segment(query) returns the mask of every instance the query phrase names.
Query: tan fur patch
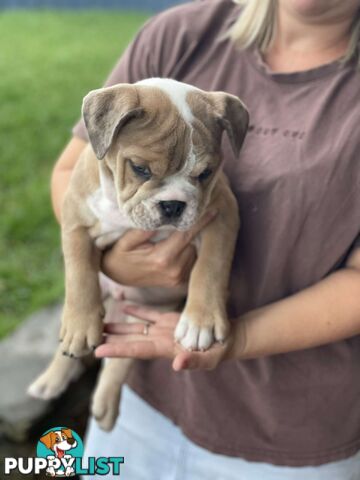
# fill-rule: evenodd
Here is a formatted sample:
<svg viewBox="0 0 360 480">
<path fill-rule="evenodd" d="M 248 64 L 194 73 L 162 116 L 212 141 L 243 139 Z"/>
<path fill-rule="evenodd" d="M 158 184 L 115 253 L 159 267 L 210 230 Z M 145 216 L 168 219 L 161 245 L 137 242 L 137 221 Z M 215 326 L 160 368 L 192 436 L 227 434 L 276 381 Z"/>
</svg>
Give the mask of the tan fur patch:
<svg viewBox="0 0 360 480">
<path fill-rule="evenodd" d="M 118 186 L 121 190 L 124 202 L 131 197 L 137 189 L 143 183 L 132 171 L 128 160 L 132 159 L 136 164 L 148 167 L 153 174 L 153 178 L 148 187 L 153 189 L 160 185 L 164 177 L 168 176 L 180 169 L 186 160 L 190 150 L 191 138 L 191 130 L 167 95 L 157 88 L 148 86 L 137 86 L 137 90 L 140 104 L 144 110 L 144 115 L 125 125 L 112 147 L 107 157 L 107 163 L 118 181 Z"/>
</svg>

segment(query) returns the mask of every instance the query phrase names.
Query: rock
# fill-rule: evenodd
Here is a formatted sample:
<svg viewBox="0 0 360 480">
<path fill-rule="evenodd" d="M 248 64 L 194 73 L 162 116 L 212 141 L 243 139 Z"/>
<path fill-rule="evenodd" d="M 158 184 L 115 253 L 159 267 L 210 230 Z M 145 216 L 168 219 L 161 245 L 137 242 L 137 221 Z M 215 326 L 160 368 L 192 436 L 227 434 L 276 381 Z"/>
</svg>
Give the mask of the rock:
<svg viewBox="0 0 360 480">
<path fill-rule="evenodd" d="M 0 383 L 1 387 L 0 404 L 0 435 L 5 434 L 14 440 L 20 441 L 25 438 L 29 429 L 34 423 L 48 411 L 50 402 L 33 399 L 26 394 L 27 387 L 36 376 L 45 369 L 57 348 L 61 309 L 61 305 L 56 305 L 44 309 L 26 319 L 14 333 L 0 342 Z"/>
</svg>

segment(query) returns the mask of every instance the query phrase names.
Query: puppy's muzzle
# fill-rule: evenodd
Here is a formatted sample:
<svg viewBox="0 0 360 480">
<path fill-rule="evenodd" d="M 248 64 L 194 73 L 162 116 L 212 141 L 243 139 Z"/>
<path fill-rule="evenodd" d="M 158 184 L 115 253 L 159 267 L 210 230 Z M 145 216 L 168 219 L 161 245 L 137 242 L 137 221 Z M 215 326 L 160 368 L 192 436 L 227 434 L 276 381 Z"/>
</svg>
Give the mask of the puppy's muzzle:
<svg viewBox="0 0 360 480">
<path fill-rule="evenodd" d="M 179 218 L 182 214 L 185 209 L 186 205 L 186 203 L 181 201 L 160 201 L 158 205 L 162 216 L 165 220 L 173 220 Z"/>
</svg>

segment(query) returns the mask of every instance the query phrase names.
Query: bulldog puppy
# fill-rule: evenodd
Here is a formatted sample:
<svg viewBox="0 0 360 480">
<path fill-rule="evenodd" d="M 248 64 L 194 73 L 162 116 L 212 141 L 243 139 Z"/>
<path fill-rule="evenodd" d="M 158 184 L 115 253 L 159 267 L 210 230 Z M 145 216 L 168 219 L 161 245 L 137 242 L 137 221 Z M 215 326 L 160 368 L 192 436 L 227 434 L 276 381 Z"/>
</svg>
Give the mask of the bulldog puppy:
<svg viewBox="0 0 360 480">
<path fill-rule="evenodd" d="M 197 259 L 191 273 L 187 291 L 186 303 L 175 331 L 175 338 L 185 349 L 206 350 L 216 341 L 223 342 L 229 333 L 226 306 L 229 277 L 239 225 L 237 202 L 221 169 L 221 154 L 220 149 L 222 133 L 226 131 L 235 154 L 238 155 L 248 127 L 248 113 L 240 99 L 224 92 L 206 92 L 192 86 L 169 79 L 152 78 L 133 84 L 120 84 L 90 92 L 83 101 L 83 115 L 90 142 L 76 164 L 64 202 L 62 212 L 62 242 L 65 265 L 66 292 L 60 337 L 61 345 L 47 371 L 30 386 L 29 393 L 39 398 L 53 398 L 66 388 L 72 377 L 79 374 L 79 365 L 73 357 L 80 357 L 91 352 L 102 342 L 104 309 L 99 279 L 101 252 L 112 244 L 129 229 L 158 230 L 162 239 L 176 230 L 189 230 L 208 209 L 217 209 L 218 215 L 202 231 L 197 242 Z M 93 411 L 103 429 L 111 429 L 116 419 L 121 386 L 131 363 L 128 359 L 112 359 L 105 363 L 94 398 Z M 120 287 L 122 301 L 151 304 L 170 309 L 186 295 L 184 286 L 174 289 Z"/>
</svg>

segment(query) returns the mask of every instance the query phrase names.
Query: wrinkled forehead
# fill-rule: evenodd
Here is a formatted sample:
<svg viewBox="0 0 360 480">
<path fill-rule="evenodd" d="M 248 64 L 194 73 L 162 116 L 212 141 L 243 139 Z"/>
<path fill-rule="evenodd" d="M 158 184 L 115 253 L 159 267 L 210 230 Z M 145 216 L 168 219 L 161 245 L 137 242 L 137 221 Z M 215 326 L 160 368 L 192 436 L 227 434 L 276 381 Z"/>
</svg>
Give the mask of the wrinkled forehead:
<svg viewBox="0 0 360 480">
<path fill-rule="evenodd" d="M 172 173 L 182 168 L 187 160 L 196 152 L 200 154 L 206 152 L 211 153 L 214 149 L 215 136 L 213 130 L 209 108 L 206 104 L 206 98 L 201 91 L 194 87 L 170 80 L 162 79 L 150 79 L 136 83 L 140 103 L 146 114 L 121 134 L 122 154 L 127 157 L 148 161 L 154 173 L 161 175 Z"/>
</svg>

